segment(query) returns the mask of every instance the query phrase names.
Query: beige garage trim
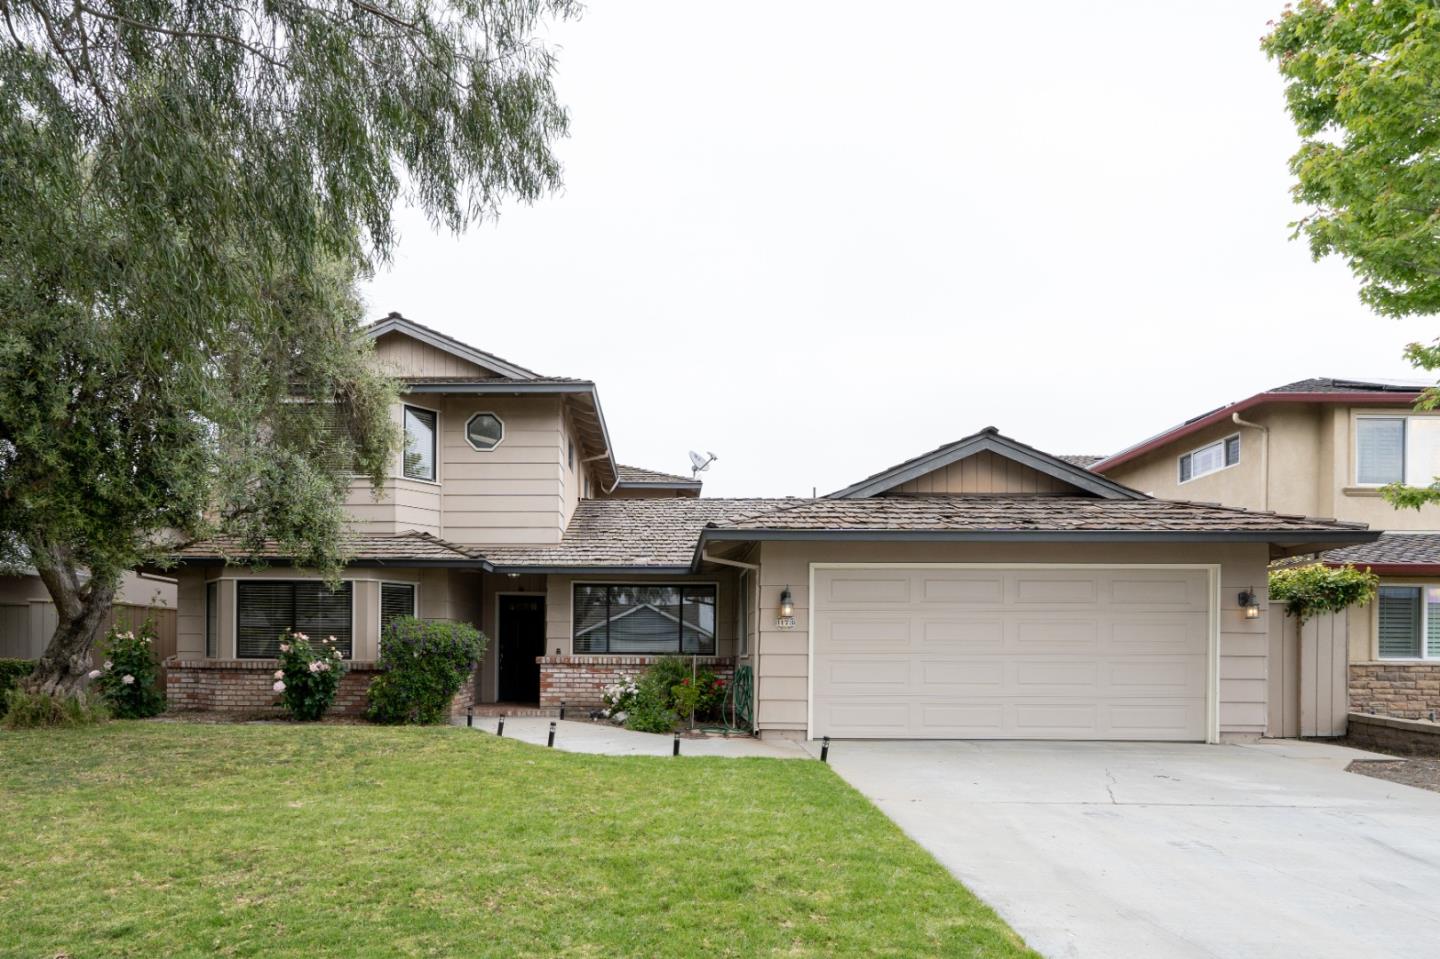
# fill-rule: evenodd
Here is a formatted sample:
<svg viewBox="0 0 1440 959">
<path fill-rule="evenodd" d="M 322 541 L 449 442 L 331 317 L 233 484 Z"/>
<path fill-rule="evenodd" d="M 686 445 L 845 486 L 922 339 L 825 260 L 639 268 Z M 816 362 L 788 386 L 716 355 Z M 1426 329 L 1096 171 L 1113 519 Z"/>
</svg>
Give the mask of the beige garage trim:
<svg viewBox="0 0 1440 959">
<path fill-rule="evenodd" d="M 811 563 L 807 727 L 810 738 L 1072 739 L 1218 741 L 1219 566 L 1205 564 Z"/>
</svg>

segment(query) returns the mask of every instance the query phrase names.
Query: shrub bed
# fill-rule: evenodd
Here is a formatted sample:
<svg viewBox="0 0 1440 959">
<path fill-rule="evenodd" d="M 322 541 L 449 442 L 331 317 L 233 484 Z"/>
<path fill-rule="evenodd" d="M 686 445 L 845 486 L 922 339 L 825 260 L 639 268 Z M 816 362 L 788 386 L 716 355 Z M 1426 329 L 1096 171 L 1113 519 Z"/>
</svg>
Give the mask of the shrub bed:
<svg viewBox="0 0 1440 959">
<path fill-rule="evenodd" d="M 367 715 L 372 721 L 387 724 L 438 724 L 447 720 L 451 700 L 472 674 L 485 649 L 486 636 L 467 623 L 398 617 L 385 628 L 381 639 L 379 663 L 383 671 L 370 685 Z"/>
<path fill-rule="evenodd" d="M 662 733 L 671 731 L 682 721 L 712 721 L 720 718 L 728 684 L 708 668 L 694 669 L 690 660 L 682 656 L 668 656 L 657 660 L 638 677 L 628 677 L 605 689 L 605 716 L 633 730 Z"/>
</svg>

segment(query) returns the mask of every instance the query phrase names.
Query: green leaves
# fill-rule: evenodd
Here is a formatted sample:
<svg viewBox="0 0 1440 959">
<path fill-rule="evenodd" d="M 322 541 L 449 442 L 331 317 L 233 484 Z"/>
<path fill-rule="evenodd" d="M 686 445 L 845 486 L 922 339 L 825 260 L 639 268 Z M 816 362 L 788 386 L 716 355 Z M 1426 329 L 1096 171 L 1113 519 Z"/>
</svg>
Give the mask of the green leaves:
<svg viewBox="0 0 1440 959">
<path fill-rule="evenodd" d="M 1294 10 L 1287 9 L 1261 44 L 1285 78 L 1288 108 L 1304 141 L 1291 160 L 1296 201 L 1312 208 L 1297 225 L 1317 259 L 1332 254 L 1344 257 L 1362 283 L 1361 299 L 1382 315 L 1399 316 L 1440 312 L 1440 105 L 1440 11 L 1431 0 L 1302 0 Z"/>
<path fill-rule="evenodd" d="M 1269 593 L 1271 600 L 1284 603 L 1287 613 L 1297 617 L 1301 624 L 1313 616 L 1322 613 L 1338 613 L 1352 606 L 1367 603 L 1374 599 L 1378 591 L 1379 577 L 1367 569 L 1362 571 L 1350 565 L 1334 568 L 1317 563 L 1303 566 L 1285 567 L 1272 570 L 1269 575 Z"/>
</svg>

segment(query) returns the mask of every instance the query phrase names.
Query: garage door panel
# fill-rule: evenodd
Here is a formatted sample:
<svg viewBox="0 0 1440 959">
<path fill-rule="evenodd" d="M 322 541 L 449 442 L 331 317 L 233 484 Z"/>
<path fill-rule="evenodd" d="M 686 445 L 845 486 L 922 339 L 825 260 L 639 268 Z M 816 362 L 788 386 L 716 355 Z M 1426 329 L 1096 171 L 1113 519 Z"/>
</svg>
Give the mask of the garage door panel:
<svg viewBox="0 0 1440 959">
<path fill-rule="evenodd" d="M 1005 578 L 1000 575 L 961 580 L 922 574 L 919 578 L 919 602 L 930 604 L 936 603 L 953 604 L 962 606 L 980 604 L 995 606 L 1003 605 L 1005 598 Z"/>
<path fill-rule="evenodd" d="M 1093 605 L 1097 601 L 1099 588 L 1095 576 L 1060 578 L 1048 575 L 1034 574 L 1021 574 L 1016 576 L 1014 594 L 1011 605 L 1019 607 L 1030 605 L 1054 606 L 1059 605 Z"/>
<path fill-rule="evenodd" d="M 1003 652 L 1006 641 L 1005 622 L 1000 616 L 993 616 L 988 618 L 978 619 L 960 617 L 940 620 L 924 618 L 919 620 L 919 632 L 922 647 L 929 652 L 951 651 L 961 653 Z"/>
<path fill-rule="evenodd" d="M 814 735 L 874 738 L 1003 738 L 1204 740 L 1210 622 L 1208 576 L 1204 570 L 1094 569 L 995 570 L 922 568 L 836 571 L 816 569 L 816 593 L 827 598 L 815 615 Z M 902 575 L 910 601 L 896 604 Z M 845 592 L 851 583 L 863 584 L 859 593 Z"/>
<path fill-rule="evenodd" d="M 911 600 L 912 577 L 907 574 L 888 576 L 878 576 L 873 574 L 856 573 L 838 575 L 831 578 L 828 587 L 819 591 L 825 606 L 840 609 L 865 604 L 908 604 Z"/>
<path fill-rule="evenodd" d="M 1004 691 L 1006 680 L 1006 663 L 994 660 L 957 660 L 924 658 L 917 661 L 919 689 L 922 695 L 963 695 L 979 693 L 999 694 Z"/>
</svg>

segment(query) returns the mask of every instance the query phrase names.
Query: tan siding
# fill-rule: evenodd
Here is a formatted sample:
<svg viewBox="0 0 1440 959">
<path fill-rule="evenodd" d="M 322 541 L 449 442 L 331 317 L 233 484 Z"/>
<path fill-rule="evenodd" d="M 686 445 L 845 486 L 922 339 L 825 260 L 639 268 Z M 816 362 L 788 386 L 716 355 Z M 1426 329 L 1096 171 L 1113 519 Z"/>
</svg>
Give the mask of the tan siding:
<svg viewBox="0 0 1440 959">
<path fill-rule="evenodd" d="M 565 521 L 564 434 L 559 400 L 552 397 L 479 397 L 451 396 L 444 399 L 441 432 L 443 537 L 459 543 L 558 543 Z M 464 439 L 464 425 L 474 413 L 490 411 L 505 421 L 505 437 L 499 446 L 489 451 L 476 451 Z"/>
<path fill-rule="evenodd" d="M 808 676 L 809 566 L 811 562 L 882 563 L 886 562 L 1075 563 L 1182 563 L 1221 565 L 1220 636 L 1220 730 L 1223 735 L 1257 735 L 1265 733 L 1267 721 L 1267 607 L 1262 598 L 1262 618 L 1247 621 L 1234 600 L 1239 591 L 1265 582 L 1267 555 L 1264 545 L 1215 546 L 1066 544 L 1026 545 L 994 544 L 886 544 L 774 542 L 761 544 L 760 630 L 756 676 L 759 726 L 766 730 L 805 730 L 807 698 L 791 680 Z M 791 588 L 797 623 L 794 630 L 779 630 L 775 626 L 780 590 Z"/>
<path fill-rule="evenodd" d="M 982 451 L 904 483 L 888 492 L 898 494 L 992 493 L 1076 493 L 1076 488 L 1049 475 L 988 451 Z"/>
<path fill-rule="evenodd" d="M 477 365 L 400 333 L 391 333 L 379 338 L 375 345 L 377 359 L 394 376 L 470 376 L 481 377 L 495 375 Z"/>
</svg>

